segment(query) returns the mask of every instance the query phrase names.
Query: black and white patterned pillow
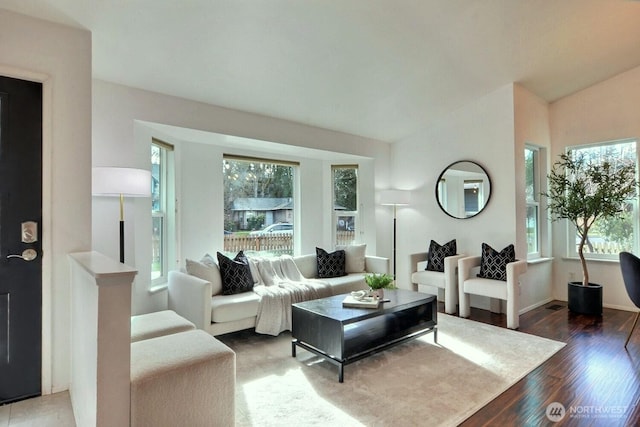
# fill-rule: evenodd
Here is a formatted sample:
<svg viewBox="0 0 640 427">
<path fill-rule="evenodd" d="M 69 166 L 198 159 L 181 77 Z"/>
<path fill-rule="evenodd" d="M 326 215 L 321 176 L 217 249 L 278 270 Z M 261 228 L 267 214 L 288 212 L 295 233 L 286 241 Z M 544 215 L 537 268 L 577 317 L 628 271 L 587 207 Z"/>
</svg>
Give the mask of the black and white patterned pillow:
<svg viewBox="0 0 640 427">
<path fill-rule="evenodd" d="M 317 262 L 318 278 L 327 278 L 345 276 L 346 274 L 345 267 L 346 255 L 344 250 L 337 250 L 331 253 L 327 253 L 325 250 L 316 247 Z"/>
<path fill-rule="evenodd" d="M 486 243 L 482 243 L 482 248 L 480 272 L 477 276 L 483 278 L 505 281 L 507 280 L 506 273 L 506 265 L 511 262 L 515 262 L 515 251 L 513 243 L 509 245 L 499 252 L 498 252 Z"/>
<path fill-rule="evenodd" d="M 251 291 L 253 288 L 254 283 L 248 260 L 241 250 L 233 260 L 218 252 L 217 253 L 218 262 L 220 270 L 222 285 L 222 295 L 231 295 Z"/>
<path fill-rule="evenodd" d="M 431 271 L 444 272 L 444 261 L 445 257 L 456 255 L 457 250 L 456 239 L 454 239 L 443 245 L 440 245 L 432 239 L 430 242 L 429 250 L 428 252 L 427 265 L 425 270 Z"/>
</svg>

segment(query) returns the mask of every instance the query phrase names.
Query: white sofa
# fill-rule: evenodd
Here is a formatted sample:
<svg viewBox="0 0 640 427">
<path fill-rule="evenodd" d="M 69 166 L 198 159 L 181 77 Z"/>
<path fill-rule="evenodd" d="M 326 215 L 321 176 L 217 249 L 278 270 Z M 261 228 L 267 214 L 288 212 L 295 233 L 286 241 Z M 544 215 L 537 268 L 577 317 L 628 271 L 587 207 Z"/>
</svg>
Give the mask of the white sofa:
<svg viewBox="0 0 640 427">
<path fill-rule="evenodd" d="M 182 271 L 170 271 L 168 278 L 168 307 L 183 317 L 194 323 L 198 329 L 203 329 L 213 336 L 255 327 L 257 313 L 261 297 L 252 291 L 233 295 L 214 294 L 213 289 L 219 290 L 222 286 L 219 270 L 216 268 L 208 281 Z M 365 272 L 351 273 L 345 276 L 330 278 L 315 279 L 317 275 L 316 253 L 292 257 L 299 270 L 305 278 L 322 281 L 331 285 L 331 291 L 332 295 L 344 294 L 356 290 L 368 289 L 364 278 L 367 273 L 389 273 L 389 259 L 375 256 L 365 256 Z"/>
</svg>

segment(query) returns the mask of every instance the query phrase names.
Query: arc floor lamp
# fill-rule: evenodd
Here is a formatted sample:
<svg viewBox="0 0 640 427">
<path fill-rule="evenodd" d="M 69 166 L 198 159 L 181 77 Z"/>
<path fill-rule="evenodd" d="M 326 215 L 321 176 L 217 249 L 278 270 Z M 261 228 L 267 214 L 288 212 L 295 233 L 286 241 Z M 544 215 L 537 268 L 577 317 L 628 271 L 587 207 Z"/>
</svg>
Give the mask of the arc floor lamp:
<svg viewBox="0 0 640 427">
<path fill-rule="evenodd" d="M 380 205 L 393 206 L 393 279 L 396 280 L 396 250 L 397 220 L 397 207 L 409 205 L 410 199 L 410 192 L 405 190 L 399 190 L 392 189 L 380 191 Z"/>
<path fill-rule="evenodd" d="M 94 167 L 92 171 L 92 194 L 95 196 L 120 197 L 120 227 L 119 231 L 120 239 L 120 262 L 125 263 L 125 253 L 124 246 L 125 241 L 124 228 L 124 197 L 151 197 L 151 175 L 150 171 L 141 169 L 118 167 Z"/>
</svg>

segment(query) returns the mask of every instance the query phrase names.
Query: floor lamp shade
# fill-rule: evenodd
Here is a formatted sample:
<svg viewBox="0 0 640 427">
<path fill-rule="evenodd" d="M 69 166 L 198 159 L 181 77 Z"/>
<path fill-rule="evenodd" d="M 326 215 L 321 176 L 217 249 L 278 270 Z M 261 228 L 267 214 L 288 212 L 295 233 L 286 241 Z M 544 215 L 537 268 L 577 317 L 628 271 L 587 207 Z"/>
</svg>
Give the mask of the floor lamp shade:
<svg viewBox="0 0 640 427">
<path fill-rule="evenodd" d="M 380 194 L 380 205 L 398 206 L 402 206 L 409 205 L 410 199 L 410 192 L 403 190 L 383 190 Z"/>
<path fill-rule="evenodd" d="M 380 205 L 393 206 L 393 278 L 396 279 L 396 229 L 397 231 L 396 222 L 397 222 L 396 211 L 397 206 L 404 206 L 409 205 L 410 199 L 410 191 L 391 189 L 381 191 L 380 196 Z"/>
<path fill-rule="evenodd" d="M 151 175 L 150 171 L 141 169 L 117 167 L 95 167 L 92 171 L 92 194 L 95 196 L 120 197 L 120 262 L 124 263 L 124 197 L 151 197 Z"/>
</svg>

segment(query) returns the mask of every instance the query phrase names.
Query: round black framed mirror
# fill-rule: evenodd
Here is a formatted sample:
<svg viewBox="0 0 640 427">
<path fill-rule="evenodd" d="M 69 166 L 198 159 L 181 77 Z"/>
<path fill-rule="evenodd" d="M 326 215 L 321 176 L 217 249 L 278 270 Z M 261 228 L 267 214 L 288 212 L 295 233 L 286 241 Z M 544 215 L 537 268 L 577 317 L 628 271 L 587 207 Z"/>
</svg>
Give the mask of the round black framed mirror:
<svg viewBox="0 0 640 427">
<path fill-rule="evenodd" d="M 471 218 L 479 214 L 487 206 L 491 193 L 491 182 L 488 174 L 484 168 L 474 161 L 462 160 L 450 164 L 440 175 L 436 183 L 436 199 L 441 209 L 448 215 L 454 218 L 461 219 Z"/>
</svg>

